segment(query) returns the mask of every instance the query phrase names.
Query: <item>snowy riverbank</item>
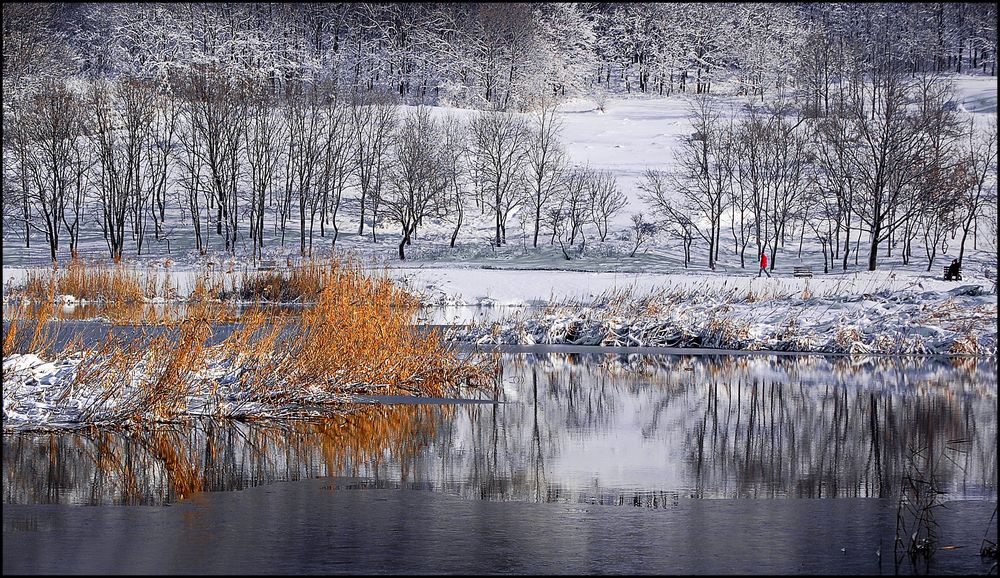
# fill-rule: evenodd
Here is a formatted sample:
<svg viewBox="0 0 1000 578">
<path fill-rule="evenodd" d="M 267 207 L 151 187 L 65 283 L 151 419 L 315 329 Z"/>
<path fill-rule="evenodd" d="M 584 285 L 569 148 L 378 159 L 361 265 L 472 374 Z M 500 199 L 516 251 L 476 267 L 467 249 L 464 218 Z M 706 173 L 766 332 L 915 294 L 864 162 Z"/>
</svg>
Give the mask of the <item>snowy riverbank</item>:
<svg viewBox="0 0 1000 578">
<path fill-rule="evenodd" d="M 963 354 L 994 355 L 997 351 L 997 296 L 983 293 L 980 285 L 963 285 L 949 290 L 923 291 L 911 289 L 892 291 L 888 289 L 839 297 L 812 294 L 808 288 L 798 295 L 777 295 L 736 288 L 707 290 L 703 288 L 660 290 L 643 294 L 633 291 L 608 292 L 586 306 L 554 305 L 525 315 L 513 314 L 500 321 L 453 329 L 448 335 L 449 340 L 491 344 L 563 344 L 638 347 L 700 347 L 739 350 L 765 350 L 862 354 Z"/>
</svg>

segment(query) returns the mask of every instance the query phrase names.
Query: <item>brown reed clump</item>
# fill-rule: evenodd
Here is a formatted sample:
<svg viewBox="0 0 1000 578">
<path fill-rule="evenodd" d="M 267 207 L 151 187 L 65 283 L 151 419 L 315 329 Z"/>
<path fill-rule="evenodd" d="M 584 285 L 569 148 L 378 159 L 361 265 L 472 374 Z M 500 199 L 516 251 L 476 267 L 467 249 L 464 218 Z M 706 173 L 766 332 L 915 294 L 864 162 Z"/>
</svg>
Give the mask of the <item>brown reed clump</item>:
<svg viewBox="0 0 1000 578">
<path fill-rule="evenodd" d="M 97 347 L 86 348 L 81 340 L 74 344 L 74 353 L 82 357 L 73 379 L 64 389 L 60 401 L 88 389 L 79 419 L 83 423 L 125 423 L 170 421 L 189 414 L 188 401 L 198 398 L 198 413 L 227 417 L 297 417 L 311 412 L 302 408 L 336 405 L 362 394 L 408 394 L 440 396 L 461 386 L 483 384 L 493 376 L 497 359 L 489 358 L 476 362 L 465 360 L 443 344 L 437 332 L 425 332 L 412 325 L 419 301 L 383 275 L 368 274 L 356 263 L 333 262 L 323 270 L 323 286 L 316 304 L 303 309 L 300 315 L 275 316 L 263 307 L 245 311 L 232 333 L 220 343 L 210 344 L 211 333 L 229 307 L 216 301 L 188 302 L 185 316 L 174 327 L 151 334 L 141 327 L 128 338 L 121 332 L 111 332 Z M 16 323 L 12 323 L 3 347 L 30 348 L 42 338 L 28 339 Z M 36 323 L 36 329 L 58 324 Z"/>
<path fill-rule="evenodd" d="M 189 302 L 172 301 L 156 302 L 113 301 L 65 304 L 16 300 L 4 306 L 4 321 L 77 321 L 98 319 L 116 326 L 176 326 L 184 320 L 190 318 L 206 320 L 216 323 L 234 322 L 239 318 L 235 305 L 214 300 L 197 300 Z"/>
<path fill-rule="evenodd" d="M 317 301 L 323 288 L 332 281 L 343 281 L 342 270 L 358 267 L 357 263 L 350 258 L 343 261 L 333 259 L 326 261 L 313 259 L 282 270 L 258 271 L 243 271 L 238 287 L 220 293 L 220 299 L 234 298 L 244 301 L 258 302 L 303 303 L 313 303 Z"/>
<path fill-rule="evenodd" d="M 274 321 L 260 313 L 246 313 L 241 320 L 244 329 L 234 334 L 225 342 L 241 367 L 247 363 L 273 368 L 261 373 L 272 376 L 279 363 L 286 393 L 295 396 L 304 388 L 336 394 L 381 393 L 389 394 L 410 393 L 441 395 L 448 389 L 461 383 L 482 380 L 487 369 L 459 361 L 455 353 L 447 349 L 436 332 L 423 332 L 411 325 L 419 304 L 418 300 L 383 275 L 366 274 L 357 263 L 334 261 L 322 271 L 323 287 L 315 305 L 305 308 L 298 317 L 287 320 L 280 331 L 264 326 Z M 253 389 L 261 390 L 266 384 L 253 382 Z"/>
<path fill-rule="evenodd" d="M 100 421 L 109 422 L 141 421 L 148 415 L 155 421 L 170 420 L 185 412 L 188 395 L 195 392 L 198 374 L 205 368 L 207 341 L 212 332 L 211 324 L 198 320 L 184 320 L 175 334 L 166 332 L 151 338 L 144 333 L 127 338 L 110 332 L 98 349 L 86 353 L 72 381 L 63 394 L 83 388 L 95 388 L 99 392 L 81 412 L 80 422 Z"/>
<path fill-rule="evenodd" d="M 225 299 L 228 295 L 232 293 L 232 288 L 235 283 L 233 280 L 233 275 L 225 273 L 216 269 L 204 269 L 195 277 L 194 286 L 188 294 L 187 299 L 188 302 L 196 302 Z"/>
<path fill-rule="evenodd" d="M 949 349 L 949 352 L 955 354 L 975 354 L 979 352 L 978 341 L 976 333 L 973 331 L 969 331 L 959 336 L 956 336 Z"/>
<path fill-rule="evenodd" d="M 855 328 L 838 324 L 835 328 L 834 341 L 841 351 L 852 351 L 854 344 L 863 342 L 863 334 Z"/>
<path fill-rule="evenodd" d="M 101 263 L 88 262 L 80 259 L 74 259 L 64 268 L 40 269 L 28 270 L 24 287 L 12 288 L 11 296 L 37 302 L 52 303 L 60 295 L 71 295 L 79 300 L 110 302 L 142 302 L 151 297 L 155 297 L 155 283 L 151 286 L 138 271 L 118 264 L 111 266 Z"/>
</svg>

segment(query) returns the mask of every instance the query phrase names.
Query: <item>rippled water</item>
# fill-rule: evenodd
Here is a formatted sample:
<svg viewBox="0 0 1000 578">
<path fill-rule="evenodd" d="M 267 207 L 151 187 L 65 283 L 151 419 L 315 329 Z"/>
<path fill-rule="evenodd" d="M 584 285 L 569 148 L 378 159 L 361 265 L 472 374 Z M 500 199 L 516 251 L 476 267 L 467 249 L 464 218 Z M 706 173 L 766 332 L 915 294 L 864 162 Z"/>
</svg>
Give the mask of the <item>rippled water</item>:
<svg viewBox="0 0 1000 578">
<path fill-rule="evenodd" d="M 348 414 L 317 422 L 253 423 L 198 421 L 132 431 L 89 430 L 72 432 L 4 435 L 4 572 L 117 572 L 330 573 L 339 572 L 610 573 L 986 573 L 995 560 L 978 556 L 983 537 L 996 541 L 996 359 L 872 358 L 772 355 L 659 355 L 551 352 L 547 353 L 504 353 L 501 387 L 472 396 L 476 401 L 380 399 L 389 405 L 360 404 Z M 895 563 L 893 551 L 901 485 L 912 479 L 930 479 L 949 507 L 936 510 L 937 550 L 931 559 Z"/>
</svg>

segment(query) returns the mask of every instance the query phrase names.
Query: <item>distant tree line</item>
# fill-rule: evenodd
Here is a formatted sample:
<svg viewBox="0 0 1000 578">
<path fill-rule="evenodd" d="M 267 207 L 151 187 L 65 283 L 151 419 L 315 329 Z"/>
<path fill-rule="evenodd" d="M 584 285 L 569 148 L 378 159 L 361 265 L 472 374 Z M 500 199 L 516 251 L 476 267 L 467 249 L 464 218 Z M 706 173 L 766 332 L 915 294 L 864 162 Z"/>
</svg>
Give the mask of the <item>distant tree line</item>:
<svg viewBox="0 0 1000 578">
<path fill-rule="evenodd" d="M 708 92 L 721 80 L 735 80 L 744 94 L 761 94 L 772 87 L 810 91 L 813 107 L 830 107 L 832 88 L 871 67 L 874 46 L 883 52 L 877 57 L 908 73 L 978 72 L 996 75 L 997 15 L 994 3 L 829 3 L 200 3 L 3 3 L 4 96 L 51 76 L 128 77 L 163 81 L 199 66 L 210 66 L 231 76 L 262 76 L 277 94 L 285 84 L 327 78 L 353 90 L 394 94 L 408 103 L 523 109 L 532 108 L 537 97 L 585 93 L 598 87 L 639 93 Z"/>
<path fill-rule="evenodd" d="M 742 267 L 755 266 L 759 254 L 769 253 L 772 270 L 779 246 L 801 253 L 804 239 L 820 243 L 826 273 L 836 267 L 846 271 L 850 260 L 875 271 L 881 251 L 892 258 L 894 249 L 905 266 L 922 246 L 929 272 L 939 251 L 954 245 L 961 263 L 969 242 L 982 238 L 978 230 L 981 219 L 995 223 L 997 168 L 997 123 L 995 114 L 983 128 L 961 120 L 954 109 L 950 85 L 927 77 L 915 79 L 890 73 L 875 82 L 857 87 L 853 95 L 824 117 L 813 118 L 791 115 L 782 101 L 749 107 L 745 115 L 724 112 L 718 102 L 703 96 L 693 101 L 690 119 L 695 131 L 676 151 L 674 171 L 648 170 L 639 185 L 641 195 L 662 219 L 667 233 L 683 242 L 685 266 L 691 261 L 691 247 L 696 240 L 707 250 L 707 265 L 713 269 L 724 250 L 738 257 Z"/>
</svg>

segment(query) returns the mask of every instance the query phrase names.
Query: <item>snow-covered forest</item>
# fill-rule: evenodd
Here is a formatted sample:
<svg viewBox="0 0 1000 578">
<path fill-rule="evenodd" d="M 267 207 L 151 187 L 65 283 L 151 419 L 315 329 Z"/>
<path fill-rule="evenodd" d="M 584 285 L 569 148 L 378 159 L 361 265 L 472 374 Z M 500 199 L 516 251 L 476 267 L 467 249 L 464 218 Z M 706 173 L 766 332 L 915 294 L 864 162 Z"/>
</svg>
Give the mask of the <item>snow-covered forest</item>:
<svg viewBox="0 0 1000 578">
<path fill-rule="evenodd" d="M 118 259 L 185 248 L 258 258 L 276 244 L 305 257 L 350 235 L 377 243 L 391 237 L 400 260 L 431 226 L 452 248 L 475 221 L 489 232 L 490 246 L 502 247 L 516 218 L 532 247 L 550 245 L 570 260 L 581 243 L 625 239 L 632 255 L 653 237 L 673 240 L 685 266 L 695 260 L 714 270 L 721 253 L 753 269 L 761 252 L 774 256 L 786 243 L 815 245 L 826 270 L 877 269 L 887 256 L 931 270 L 947 244 L 960 262 L 972 244 L 995 253 L 997 136 L 995 87 L 991 110 L 967 111 L 956 98 L 956 85 L 975 76 L 995 79 L 997 48 L 995 3 L 658 4 L 647 3 L 429 4 L 139 4 L 3 4 L 3 243 L 45 249 L 52 261 L 76 255 L 89 232 L 103 256 Z M 595 114 L 621 99 L 683 98 L 687 130 L 656 164 L 627 177 L 572 157 L 564 140 L 565 102 L 589 101 Z"/>
</svg>

